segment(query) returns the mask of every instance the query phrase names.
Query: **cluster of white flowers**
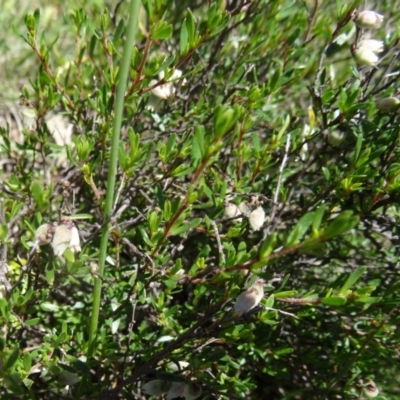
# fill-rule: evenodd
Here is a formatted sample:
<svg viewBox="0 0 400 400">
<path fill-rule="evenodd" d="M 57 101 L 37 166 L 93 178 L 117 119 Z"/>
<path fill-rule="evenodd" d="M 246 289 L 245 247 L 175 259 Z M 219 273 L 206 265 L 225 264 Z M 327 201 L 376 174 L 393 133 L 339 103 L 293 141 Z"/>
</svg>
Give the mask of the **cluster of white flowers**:
<svg viewBox="0 0 400 400">
<path fill-rule="evenodd" d="M 369 66 L 376 67 L 379 62 L 379 56 L 377 55 L 384 51 L 384 44 L 382 40 L 368 39 L 362 39 L 357 43 L 353 54 L 358 65 L 363 66 Z M 360 14 L 356 15 L 354 21 L 358 28 L 363 29 L 379 29 L 382 25 L 384 18 L 384 16 L 374 11 L 364 10 Z M 376 109 L 384 113 L 391 113 L 400 110 L 400 100 L 395 97 L 388 97 L 375 100 Z"/>
<path fill-rule="evenodd" d="M 151 90 L 152 94 L 153 94 L 157 97 L 165 100 L 171 97 L 176 93 L 176 89 L 174 85 L 174 81 L 178 80 L 182 75 L 182 71 L 178 69 L 176 69 L 166 83 L 165 83 L 161 85 L 157 86 Z M 164 78 L 165 74 L 164 70 L 159 73 L 159 80 L 165 79 Z M 151 86 L 157 83 L 157 81 L 153 79 L 150 83 L 150 87 Z"/>
<path fill-rule="evenodd" d="M 179 397 L 183 397 L 187 400 L 194 400 L 198 398 L 202 393 L 202 388 L 200 384 L 196 382 L 173 382 L 160 379 L 156 379 L 146 383 L 142 387 L 143 393 L 148 395 L 159 396 L 166 393 L 166 399 L 173 399 Z"/>
<path fill-rule="evenodd" d="M 354 56 L 356 61 L 358 65 L 363 66 L 370 66 L 374 67 L 378 65 L 379 59 L 378 53 L 379 55 L 384 49 L 384 45 L 383 41 L 379 40 L 371 39 L 363 39 L 358 42 L 354 51 Z M 384 16 L 379 14 L 374 11 L 363 11 L 357 15 L 354 21 L 358 28 L 365 29 L 376 29 L 380 28 L 383 22 Z"/>
<path fill-rule="evenodd" d="M 154 87 L 151 91 L 151 95 L 149 99 L 147 104 L 147 108 L 153 111 L 157 111 L 161 106 L 162 100 L 169 100 L 173 98 L 176 93 L 176 82 L 179 81 L 182 75 L 182 70 L 176 69 L 165 83 Z M 161 71 L 158 76 L 159 76 L 159 81 L 163 80 L 165 76 L 165 72 Z M 158 81 L 153 79 L 150 83 L 150 86 L 154 86 Z M 186 83 L 186 79 L 183 79 L 182 84 Z"/>
<path fill-rule="evenodd" d="M 252 230 L 255 231 L 259 230 L 263 225 L 265 221 L 265 213 L 264 209 L 260 206 L 251 211 L 249 207 L 245 202 L 241 202 L 238 206 L 232 203 L 225 204 L 225 209 L 224 213 L 225 217 L 230 218 L 235 218 L 235 221 L 240 222 L 242 221 L 241 215 L 242 215 L 248 218 L 249 223 Z"/>
<path fill-rule="evenodd" d="M 68 247 L 73 253 L 81 251 L 79 233 L 78 229 L 71 219 L 67 217 L 63 217 L 60 224 L 54 223 L 46 223 L 41 225 L 36 231 L 35 246 L 42 246 L 51 243 L 54 253 L 60 260 L 64 261 L 63 254 Z"/>
</svg>

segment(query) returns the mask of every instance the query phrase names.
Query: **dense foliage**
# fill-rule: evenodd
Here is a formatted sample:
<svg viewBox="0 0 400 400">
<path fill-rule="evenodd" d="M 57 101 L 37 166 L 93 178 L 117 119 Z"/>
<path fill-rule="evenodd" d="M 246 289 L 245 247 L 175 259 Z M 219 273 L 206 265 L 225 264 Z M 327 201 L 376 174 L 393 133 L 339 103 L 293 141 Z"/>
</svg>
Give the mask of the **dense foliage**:
<svg viewBox="0 0 400 400">
<path fill-rule="evenodd" d="M 14 30 L 6 29 L 8 58 L 2 74 L 19 94 L 19 101 L 8 90 L 2 98 L 0 232 L 0 377 L 1 399 L 132 399 L 184 397 L 188 399 L 397 399 L 400 395 L 398 308 L 399 207 L 400 189 L 399 102 L 397 98 L 399 25 L 398 0 L 366 5 L 362 2 L 265 0 L 188 1 L 132 0 L 138 7 L 122 2 L 79 2 L 66 1 L 52 9 L 45 3 L 15 18 Z M 124 56 L 130 64 L 126 87 L 123 78 Z M 118 109 L 118 101 L 125 100 L 121 121 Z"/>
</svg>

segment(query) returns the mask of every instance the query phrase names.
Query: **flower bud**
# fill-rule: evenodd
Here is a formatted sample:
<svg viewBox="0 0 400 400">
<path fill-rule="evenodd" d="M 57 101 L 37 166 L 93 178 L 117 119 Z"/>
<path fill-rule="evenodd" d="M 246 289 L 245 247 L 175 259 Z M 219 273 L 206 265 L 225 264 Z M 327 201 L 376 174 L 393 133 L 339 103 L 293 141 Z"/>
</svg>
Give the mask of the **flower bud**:
<svg viewBox="0 0 400 400">
<path fill-rule="evenodd" d="M 142 386 L 142 390 L 144 394 L 157 396 L 161 395 L 169 390 L 171 386 L 171 382 L 159 379 L 157 379 L 148 382 Z"/>
<path fill-rule="evenodd" d="M 369 379 L 364 386 L 362 390 L 362 393 L 365 397 L 370 398 L 374 398 L 378 396 L 379 394 L 379 390 L 374 381 L 370 379 Z"/>
<path fill-rule="evenodd" d="M 257 231 L 263 226 L 265 219 L 265 213 L 262 207 L 260 206 L 254 210 L 250 213 L 249 218 L 249 222 L 250 226 L 253 231 Z"/>
<path fill-rule="evenodd" d="M 400 100 L 395 97 L 386 97 L 388 98 L 383 98 L 375 100 L 375 104 L 377 109 L 382 112 L 385 113 L 390 113 L 395 111 L 399 109 L 400 107 Z"/>
<path fill-rule="evenodd" d="M 252 309 L 257 306 L 262 299 L 264 295 L 264 291 L 263 287 L 264 281 L 261 279 L 257 279 L 257 281 L 238 296 L 235 303 L 234 310 L 240 315 L 244 314 Z"/>
<path fill-rule="evenodd" d="M 190 382 L 185 385 L 183 395 L 186 400 L 194 400 L 201 396 L 202 392 L 202 388 L 200 384 L 195 382 Z"/>
<path fill-rule="evenodd" d="M 360 28 L 369 29 L 376 29 L 380 28 L 384 19 L 384 16 L 375 12 L 376 11 L 363 11 L 356 17 L 355 21 L 356 25 Z"/>
</svg>

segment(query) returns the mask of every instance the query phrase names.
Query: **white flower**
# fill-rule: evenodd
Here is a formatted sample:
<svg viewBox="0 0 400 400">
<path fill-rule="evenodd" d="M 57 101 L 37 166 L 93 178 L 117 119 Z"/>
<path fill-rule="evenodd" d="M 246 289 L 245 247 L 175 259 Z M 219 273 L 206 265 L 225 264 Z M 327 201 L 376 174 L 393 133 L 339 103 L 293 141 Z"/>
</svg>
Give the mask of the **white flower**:
<svg viewBox="0 0 400 400">
<path fill-rule="evenodd" d="M 356 17 L 355 21 L 356 25 L 361 28 L 370 29 L 376 29 L 380 28 L 384 19 L 384 16 L 375 12 L 376 11 L 363 11 Z"/>
<path fill-rule="evenodd" d="M 68 247 L 72 252 L 77 252 L 81 251 L 79 233 L 79 231 L 71 220 L 67 218 L 63 218 L 60 225 L 58 225 L 55 229 L 54 235 L 51 242 L 52 247 L 55 255 L 63 261 L 63 254 Z"/>
<path fill-rule="evenodd" d="M 356 50 L 354 52 L 354 56 L 356 60 L 357 64 L 361 65 L 372 66 L 376 66 L 380 60 L 376 53 L 381 53 L 384 49 L 384 45 L 383 41 L 371 39 L 366 39 L 360 41 L 357 46 Z"/>
<path fill-rule="evenodd" d="M 235 204 L 229 203 L 225 205 L 224 215 L 228 218 L 232 218 L 237 216 L 241 213 L 240 212 L 239 208 Z"/>
<path fill-rule="evenodd" d="M 179 397 L 183 395 L 185 388 L 185 382 L 172 382 L 172 383 L 169 390 L 168 391 L 166 399 L 168 400 L 173 399 L 177 397 Z"/>
<path fill-rule="evenodd" d="M 383 98 L 375 100 L 375 104 L 378 110 L 385 113 L 390 113 L 395 111 L 399 109 L 400 107 L 400 101 L 398 98 L 394 97 L 386 97 L 388 98 Z"/>
<path fill-rule="evenodd" d="M 188 368 L 189 364 L 188 362 L 184 361 L 178 361 L 176 362 L 172 362 L 168 363 L 168 367 L 174 372 L 179 372 L 184 369 Z M 181 273 L 184 273 L 184 270 L 182 269 L 183 272 Z M 180 272 L 176 273 L 179 274 L 179 273 Z"/>
<path fill-rule="evenodd" d="M 265 220 L 265 213 L 262 207 L 260 206 L 254 210 L 250 213 L 249 218 L 249 223 L 252 230 L 255 231 L 259 230 L 263 225 Z"/>
<path fill-rule="evenodd" d="M 152 89 L 151 92 L 153 94 L 157 97 L 165 100 L 171 98 L 175 94 L 176 90 L 175 86 L 173 81 L 178 80 L 182 75 L 182 71 L 178 69 L 176 69 L 168 80 L 167 82 Z M 159 72 L 159 80 L 163 79 L 165 75 L 164 71 Z M 158 82 L 155 80 L 150 81 L 150 86 L 154 85 L 154 84 Z"/>
<path fill-rule="evenodd" d="M 235 303 L 234 310 L 240 315 L 244 314 L 252 309 L 257 306 L 262 299 L 264 295 L 264 291 L 263 286 L 264 281 L 261 279 L 257 279 L 257 281 L 238 296 Z"/>
<path fill-rule="evenodd" d="M 355 50 L 354 55 L 357 64 L 363 66 L 363 65 L 368 66 L 375 66 L 377 65 L 379 61 L 379 57 L 371 50 L 367 48 L 362 47 Z"/>
<path fill-rule="evenodd" d="M 225 205 L 225 207 L 224 214 L 226 218 L 233 218 L 239 216 L 241 213 L 239 207 L 234 204 L 230 203 L 229 203 Z M 242 218 L 238 218 L 233 221 L 237 222 L 241 222 L 242 220 Z"/>
<path fill-rule="evenodd" d="M 185 385 L 183 395 L 186 400 L 194 400 L 198 398 L 202 393 L 202 388 L 200 384 L 198 383 L 192 382 L 190 382 Z"/>
<path fill-rule="evenodd" d="M 71 239 L 69 245 L 69 247 L 73 253 L 81 251 L 80 242 L 79 232 L 76 226 L 73 226 L 71 230 Z"/>
<path fill-rule="evenodd" d="M 142 386 L 142 390 L 144 394 L 150 395 L 154 395 L 158 396 L 168 391 L 171 386 L 171 382 L 159 379 L 157 379 L 148 382 Z"/>
<path fill-rule="evenodd" d="M 35 237 L 36 241 L 36 243 L 40 246 L 48 244 L 51 242 L 54 234 L 54 228 L 52 224 L 49 224 L 45 223 L 47 224 L 42 224 L 36 231 Z"/>
<path fill-rule="evenodd" d="M 384 42 L 380 40 L 370 39 L 364 39 L 360 41 L 358 45 L 359 48 L 366 48 L 375 53 L 379 53 L 383 52 L 384 48 Z"/>
<path fill-rule="evenodd" d="M 344 134 L 344 133 L 339 131 L 333 130 L 334 131 L 330 131 L 328 135 L 328 142 L 332 147 L 336 147 L 340 145 L 340 144 L 343 140 L 345 135 Z"/>
<path fill-rule="evenodd" d="M 251 211 L 249 207 L 246 202 L 241 202 L 238 207 L 240 211 L 244 216 L 248 217 Z"/>
</svg>

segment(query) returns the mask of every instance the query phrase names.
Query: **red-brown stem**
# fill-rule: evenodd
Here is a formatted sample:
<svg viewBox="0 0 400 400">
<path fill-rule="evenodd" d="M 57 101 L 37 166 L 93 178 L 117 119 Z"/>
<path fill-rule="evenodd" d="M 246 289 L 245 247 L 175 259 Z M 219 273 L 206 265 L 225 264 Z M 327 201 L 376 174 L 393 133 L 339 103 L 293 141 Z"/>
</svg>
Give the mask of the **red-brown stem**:
<svg viewBox="0 0 400 400">
<path fill-rule="evenodd" d="M 319 0 L 315 0 L 314 7 L 313 11 L 309 19 L 309 25 L 306 33 L 304 39 L 304 43 L 308 41 L 311 31 L 316 19 L 317 13 L 319 6 L 320 5 Z"/>
<path fill-rule="evenodd" d="M 140 83 L 145 63 L 147 59 L 150 48 L 151 47 L 152 39 L 148 36 L 145 44 L 143 56 L 137 71 L 137 74 L 128 92 L 125 97 L 129 97 L 133 93 L 135 89 L 138 85 Z"/>
</svg>

